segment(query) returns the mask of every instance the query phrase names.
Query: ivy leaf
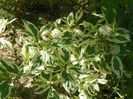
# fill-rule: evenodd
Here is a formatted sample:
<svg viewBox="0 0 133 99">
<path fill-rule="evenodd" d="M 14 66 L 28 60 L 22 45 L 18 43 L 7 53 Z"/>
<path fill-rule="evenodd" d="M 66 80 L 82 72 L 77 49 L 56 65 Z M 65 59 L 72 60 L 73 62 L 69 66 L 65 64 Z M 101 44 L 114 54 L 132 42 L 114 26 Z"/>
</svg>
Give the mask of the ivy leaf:
<svg viewBox="0 0 133 99">
<path fill-rule="evenodd" d="M 113 70 L 118 77 L 121 78 L 123 74 L 123 65 L 121 59 L 117 56 L 114 55 L 111 60 L 111 63 Z"/>
</svg>

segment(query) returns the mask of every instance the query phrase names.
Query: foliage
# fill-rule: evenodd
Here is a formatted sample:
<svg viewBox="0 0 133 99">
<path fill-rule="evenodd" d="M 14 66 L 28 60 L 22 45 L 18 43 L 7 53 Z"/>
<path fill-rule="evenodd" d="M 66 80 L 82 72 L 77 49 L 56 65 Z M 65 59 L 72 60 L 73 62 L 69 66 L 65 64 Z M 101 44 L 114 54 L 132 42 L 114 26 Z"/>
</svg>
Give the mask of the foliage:
<svg viewBox="0 0 133 99">
<path fill-rule="evenodd" d="M 126 65 L 123 60 L 128 56 L 133 57 L 130 55 L 130 48 L 128 47 L 131 42 L 130 33 L 127 29 L 123 28 L 117 26 L 114 18 L 110 23 L 110 18 L 107 17 L 106 11 L 105 7 L 100 15 L 95 12 L 93 14 L 96 19 L 97 23 L 92 23 L 89 21 L 82 20 L 83 14 L 83 7 L 74 14 L 72 11 L 67 17 L 60 18 L 43 26 L 39 29 L 32 23 L 28 21 L 23 20 L 24 26 L 26 31 L 25 36 L 21 36 L 18 43 L 22 46 L 20 55 L 22 56 L 22 61 L 20 65 L 16 64 L 10 60 L 5 58 L 1 57 L 0 62 L 0 75 L 1 73 L 0 81 L 0 98 L 11 98 L 20 97 L 26 99 L 44 99 L 89 99 L 102 98 L 108 99 L 117 98 L 115 99 L 131 98 L 130 93 L 125 88 L 132 90 L 132 85 L 127 85 L 128 81 L 124 81 L 127 79 L 130 80 L 132 77 L 132 75 L 126 67 Z M 5 40 L 5 38 L 0 38 L 0 44 L 5 47 L 9 49 L 13 53 L 15 53 L 10 42 Z M 0 26 L 1 33 L 3 34 L 6 26 L 13 21 L 9 22 L 5 19 L 1 19 Z M 107 90 L 108 94 L 103 92 Z"/>
<path fill-rule="evenodd" d="M 108 3 L 107 0 L 65 0 L 61 2 L 58 0 L 0 0 L 0 69 L 0 99 L 13 99 L 15 98 L 26 99 L 73 99 L 133 99 L 133 84 L 132 86 L 133 80 L 133 42 L 132 25 L 133 0 L 110 0 Z M 23 29 L 22 25 L 24 25 L 25 31 Z M 21 21 L 23 18 L 23 22 Z"/>
</svg>

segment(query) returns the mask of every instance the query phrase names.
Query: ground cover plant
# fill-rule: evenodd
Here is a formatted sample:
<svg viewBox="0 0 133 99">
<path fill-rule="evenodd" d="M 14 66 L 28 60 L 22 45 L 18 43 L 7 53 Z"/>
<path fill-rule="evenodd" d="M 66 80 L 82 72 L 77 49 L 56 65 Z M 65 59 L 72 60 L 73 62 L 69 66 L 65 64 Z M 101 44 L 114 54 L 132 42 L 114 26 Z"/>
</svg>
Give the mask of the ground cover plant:
<svg viewBox="0 0 133 99">
<path fill-rule="evenodd" d="M 3 99 L 132 99 L 133 84 L 132 61 L 133 57 L 132 38 L 132 22 L 125 25 L 124 22 L 126 22 L 127 18 L 131 18 L 131 10 L 132 1 L 128 0 L 124 1 L 117 1 L 111 0 L 110 3 L 106 3 L 106 0 L 96 1 L 91 2 L 87 0 L 77 0 L 79 1 L 71 0 L 66 0 L 67 4 L 73 5 L 74 3 L 75 7 L 66 17 L 56 18 L 52 21 L 47 21 L 42 25 L 45 20 L 39 20 L 36 24 L 34 20 L 34 23 L 20 18 L 21 17 L 15 18 L 22 11 L 28 11 L 30 7 L 42 4 L 45 0 L 36 1 L 32 0 L 26 1 L 27 0 L 21 1 L 11 1 L 2 0 L 0 5 L 2 9 L 10 8 L 12 6 L 17 7 L 11 9 L 12 15 L 9 19 L 3 18 L 0 19 L 0 98 Z M 58 0 L 54 1 L 48 0 L 47 3 L 54 8 L 54 6 L 60 4 Z M 126 13 L 128 17 L 124 16 L 120 16 L 119 14 L 123 15 Z M 16 8 L 20 11 L 16 14 Z M 28 8 L 24 5 L 30 5 Z M 16 6 L 17 2 L 20 4 Z M 6 16 L 2 14 L 1 17 Z M 39 21 L 42 24 L 38 24 Z M 7 6 L 2 6 L 5 4 Z M 19 26 L 15 25 L 19 24 Z"/>
</svg>

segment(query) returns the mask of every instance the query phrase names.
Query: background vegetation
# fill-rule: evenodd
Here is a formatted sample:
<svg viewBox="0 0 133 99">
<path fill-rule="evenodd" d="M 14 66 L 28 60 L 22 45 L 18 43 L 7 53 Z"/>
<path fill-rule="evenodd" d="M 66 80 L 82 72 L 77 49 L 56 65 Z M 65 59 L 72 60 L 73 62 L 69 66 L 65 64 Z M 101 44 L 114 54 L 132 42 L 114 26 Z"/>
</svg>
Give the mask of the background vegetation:
<svg viewBox="0 0 133 99">
<path fill-rule="evenodd" d="M 0 0 L 0 98 L 3 99 L 133 99 L 133 60 L 133 21 L 132 23 L 133 17 L 133 0 L 61 0 L 63 1 L 57 0 Z"/>
</svg>

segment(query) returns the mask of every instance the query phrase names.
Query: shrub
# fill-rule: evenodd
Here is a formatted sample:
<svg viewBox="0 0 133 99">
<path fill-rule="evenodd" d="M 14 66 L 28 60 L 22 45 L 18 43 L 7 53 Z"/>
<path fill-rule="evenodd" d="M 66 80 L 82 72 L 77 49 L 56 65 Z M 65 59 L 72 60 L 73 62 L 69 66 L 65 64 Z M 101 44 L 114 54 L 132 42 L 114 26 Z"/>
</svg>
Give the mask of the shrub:
<svg viewBox="0 0 133 99">
<path fill-rule="evenodd" d="M 127 45 L 130 41 L 130 33 L 128 30 L 116 26 L 115 22 L 110 24 L 106 18 L 104 13 L 100 14 L 94 13 L 92 14 L 96 17 L 100 17 L 96 24 L 86 21 L 81 21 L 83 14 L 82 8 L 75 13 L 72 12 L 66 17 L 58 19 L 56 21 L 49 23 L 45 25 L 39 29 L 32 23 L 27 21 L 23 21 L 26 32 L 25 36 L 20 37 L 20 41 L 18 42 L 22 47 L 20 55 L 22 55 L 23 59 L 22 64 L 18 65 L 14 63 L 9 60 L 2 58 L 0 60 L 0 73 L 1 75 L 0 82 L 1 80 L 0 87 L 1 98 L 11 98 L 20 97 L 26 99 L 33 98 L 33 99 L 37 98 L 40 99 L 44 98 L 51 99 L 79 99 L 92 99 L 97 97 L 101 98 L 122 98 L 127 97 L 125 92 L 120 90 L 121 86 L 120 84 L 126 83 L 122 81 L 127 73 L 125 67 L 122 60 L 128 53 Z M 103 93 L 105 89 L 109 93 Z M 123 85 L 122 88 L 127 87 L 127 85 Z M 102 95 L 99 94 L 102 93 Z"/>
</svg>

